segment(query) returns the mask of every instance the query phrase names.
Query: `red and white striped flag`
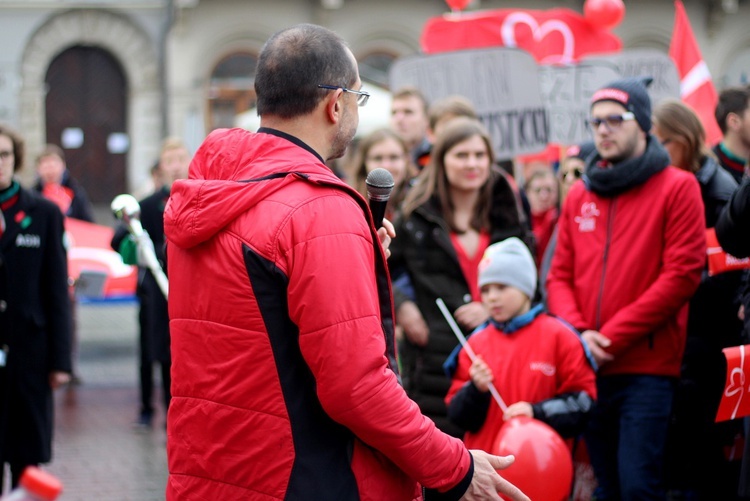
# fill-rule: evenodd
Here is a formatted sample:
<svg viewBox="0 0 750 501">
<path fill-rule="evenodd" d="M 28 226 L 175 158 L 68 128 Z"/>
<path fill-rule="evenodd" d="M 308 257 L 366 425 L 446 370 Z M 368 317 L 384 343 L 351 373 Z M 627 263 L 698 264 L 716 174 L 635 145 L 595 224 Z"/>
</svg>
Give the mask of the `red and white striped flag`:
<svg viewBox="0 0 750 501">
<path fill-rule="evenodd" d="M 718 96 L 707 66 L 703 58 L 688 18 L 681 0 L 675 0 L 675 17 L 674 28 L 669 50 L 669 55 L 676 65 L 681 81 L 681 99 L 697 113 L 706 131 L 707 141 L 710 145 L 718 143 L 723 136 L 715 118 L 714 112 L 718 101 Z"/>
</svg>

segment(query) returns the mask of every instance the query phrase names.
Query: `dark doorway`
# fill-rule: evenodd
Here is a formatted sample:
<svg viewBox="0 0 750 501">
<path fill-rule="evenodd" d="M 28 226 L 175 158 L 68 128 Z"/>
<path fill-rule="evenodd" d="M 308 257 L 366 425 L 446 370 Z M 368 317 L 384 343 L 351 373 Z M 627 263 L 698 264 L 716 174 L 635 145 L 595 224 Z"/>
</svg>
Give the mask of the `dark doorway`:
<svg viewBox="0 0 750 501">
<path fill-rule="evenodd" d="M 115 196 L 126 191 L 126 171 L 129 140 L 126 134 L 127 86 L 124 74 L 119 64 L 108 51 L 94 47 L 75 46 L 62 52 L 50 64 L 45 80 L 47 87 L 46 104 L 46 142 L 56 144 L 64 149 L 67 166 L 71 174 L 85 189 L 94 204 L 109 204 Z"/>
</svg>

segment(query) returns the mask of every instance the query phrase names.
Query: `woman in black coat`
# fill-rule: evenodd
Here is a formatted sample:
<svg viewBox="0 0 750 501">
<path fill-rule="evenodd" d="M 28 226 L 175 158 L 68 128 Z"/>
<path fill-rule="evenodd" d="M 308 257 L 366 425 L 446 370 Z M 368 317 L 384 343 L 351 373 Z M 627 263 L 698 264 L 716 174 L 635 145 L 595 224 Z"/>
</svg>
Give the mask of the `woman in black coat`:
<svg viewBox="0 0 750 501">
<path fill-rule="evenodd" d="M 0 283 L 0 409 L 0 460 L 10 465 L 13 486 L 17 485 L 23 468 L 51 461 L 53 421 L 53 405 L 52 390 L 69 381 L 71 366 L 70 351 L 71 323 L 66 252 L 63 243 L 63 216 L 55 204 L 28 190 L 22 189 L 13 176 L 23 162 L 23 141 L 12 131 L 0 125 Z"/>
<path fill-rule="evenodd" d="M 430 164 L 423 170 L 405 200 L 402 215 L 396 221 L 396 236 L 390 247 L 389 267 L 394 278 L 394 296 L 397 312 L 397 321 L 405 333 L 400 353 L 404 385 L 410 397 L 416 401 L 423 413 L 432 419 L 441 430 L 458 437 L 463 436 L 463 432 L 448 420 L 444 399 L 451 382 L 441 367 L 458 342 L 435 303 L 435 298 L 442 298 L 466 335 L 488 319 L 488 314 L 481 304 L 477 284 L 477 265 L 488 245 L 512 236 L 534 240 L 521 223 L 518 200 L 503 174 L 493 168 L 494 158 L 490 139 L 479 121 L 467 118 L 457 118 L 448 123 L 436 139 Z"/>
</svg>

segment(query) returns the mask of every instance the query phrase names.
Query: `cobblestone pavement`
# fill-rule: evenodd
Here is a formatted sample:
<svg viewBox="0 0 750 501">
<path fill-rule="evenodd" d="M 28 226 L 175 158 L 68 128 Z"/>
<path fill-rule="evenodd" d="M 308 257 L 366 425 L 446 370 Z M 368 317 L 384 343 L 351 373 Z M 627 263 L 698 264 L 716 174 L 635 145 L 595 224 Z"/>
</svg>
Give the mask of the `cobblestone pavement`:
<svg viewBox="0 0 750 501">
<path fill-rule="evenodd" d="M 63 501 L 152 501 L 163 500 L 167 473 L 165 444 L 164 415 L 157 415 L 152 429 L 136 429 L 133 425 L 139 406 L 137 384 L 137 304 L 133 302 L 118 303 L 94 303 L 78 305 L 79 347 L 78 370 L 83 383 L 59 390 L 55 397 L 56 416 L 53 461 L 44 467 L 63 482 L 64 490 L 59 499 Z M 155 402 L 160 402 L 157 383 Z"/>
</svg>

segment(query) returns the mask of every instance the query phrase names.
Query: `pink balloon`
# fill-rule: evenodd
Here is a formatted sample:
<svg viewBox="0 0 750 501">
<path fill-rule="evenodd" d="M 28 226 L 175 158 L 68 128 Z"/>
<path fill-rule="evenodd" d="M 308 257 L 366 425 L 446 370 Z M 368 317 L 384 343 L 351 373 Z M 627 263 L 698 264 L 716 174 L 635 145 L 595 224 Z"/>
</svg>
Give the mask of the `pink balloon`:
<svg viewBox="0 0 750 501">
<path fill-rule="evenodd" d="M 605 30 L 616 27 L 622 20 L 625 14 L 625 7 L 622 0 L 586 0 L 583 7 L 585 19 L 595 28 Z"/>
<path fill-rule="evenodd" d="M 464 9 L 470 2 L 470 0 L 446 0 L 446 2 L 451 9 L 455 11 L 460 11 Z"/>
<path fill-rule="evenodd" d="M 573 478 L 573 469 L 571 451 L 557 432 L 541 421 L 527 417 L 516 417 L 506 422 L 499 431 L 491 453 L 503 456 L 513 454 L 516 460 L 510 467 L 499 471 L 500 475 L 518 487 L 533 501 L 563 501 L 569 497 Z"/>
</svg>

